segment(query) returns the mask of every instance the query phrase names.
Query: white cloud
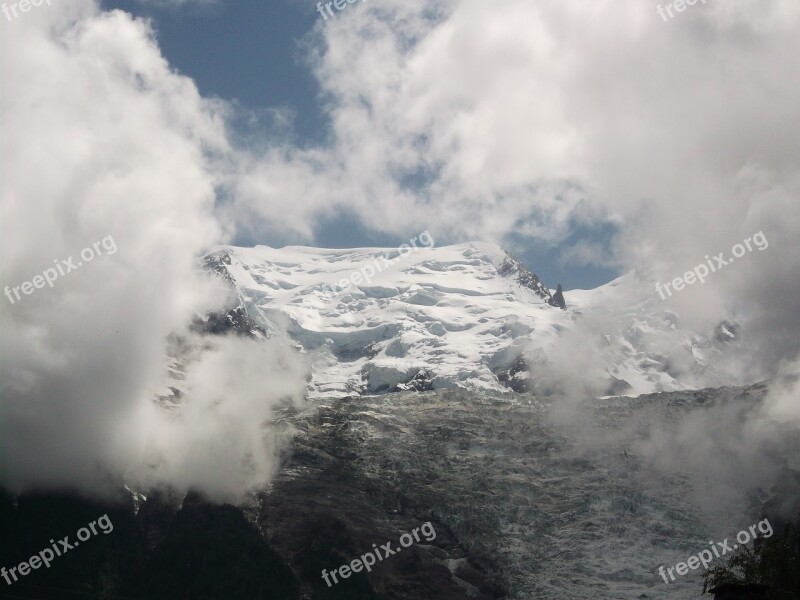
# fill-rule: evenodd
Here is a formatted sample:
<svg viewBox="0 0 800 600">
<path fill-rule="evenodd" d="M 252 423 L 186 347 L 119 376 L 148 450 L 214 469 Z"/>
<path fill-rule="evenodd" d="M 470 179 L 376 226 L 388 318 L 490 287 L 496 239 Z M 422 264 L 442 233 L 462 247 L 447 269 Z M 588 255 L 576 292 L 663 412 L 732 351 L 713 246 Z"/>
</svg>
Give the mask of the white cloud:
<svg viewBox="0 0 800 600">
<path fill-rule="evenodd" d="M 311 242 L 316 224 L 339 209 L 357 213 L 368 227 L 401 235 L 428 228 L 437 240 L 452 237 L 503 240 L 512 234 L 558 243 L 575 223 L 609 219 L 621 226 L 614 244 L 617 262 L 664 282 L 762 229 L 771 246 L 671 300 L 684 322 L 706 327 L 731 310 L 741 319 L 754 371 L 774 372 L 779 359 L 796 357 L 800 286 L 797 280 L 800 180 L 800 84 L 794 58 L 800 54 L 799 9 L 794 0 L 728 0 L 695 6 L 665 24 L 652 6 L 637 0 L 506 2 L 502 5 L 474 0 L 436 0 L 422 4 L 391 0 L 356 4 L 333 20 L 318 23 L 310 63 L 321 84 L 332 125 L 330 144 L 308 149 L 276 141 L 265 150 L 230 148 L 224 122 L 232 108 L 201 98 L 191 81 L 172 72 L 146 25 L 120 13 L 102 13 L 90 0 L 71 0 L 4 24 L 4 122 L 3 283 L 14 285 L 110 233 L 120 252 L 65 278 L 56 290 L 42 290 L 3 312 L 4 420 L 12 423 L 11 445 L 37 440 L 32 478 L 89 479 L 99 456 L 113 467 L 106 424 L 141 406 L 161 375 L 164 339 L 193 313 L 213 306 L 214 294 L 194 270 L 199 252 L 224 238 L 223 223 L 258 232 L 282 230 Z M 214 204 L 218 185 L 231 198 L 216 215 Z M 574 256 L 586 261 L 592 246 L 575 247 Z"/>
<path fill-rule="evenodd" d="M 706 329 L 730 311 L 753 324 L 750 340 L 766 367 L 798 350 L 783 326 L 796 322 L 800 285 L 791 276 L 800 262 L 800 249 L 797 245 L 800 147 L 800 77 L 793 64 L 800 51 L 800 8 L 790 0 L 737 0 L 696 5 L 665 24 L 652 5 L 634 0 L 592 2 L 510 0 L 501 6 L 477 0 L 447 0 L 416 5 L 398 0 L 359 4 L 334 20 L 318 24 L 316 53 L 310 61 L 322 86 L 332 121 L 332 144 L 306 152 L 284 147 L 249 158 L 243 174 L 231 182 L 236 200 L 233 207 L 255 227 L 281 227 L 310 240 L 314 222 L 336 209 L 353 211 L 371 228 L 399 234 L 425 226 L 437 236 L 502 241 L 513 235 L 560 243 L 575 224 L 590 219 L 618 224 L 614 263 L 665 282 L 761 229 L 779 250 L 757 255 L 671 301 L 689 324 Z M 571 255 L 585 262 L 587 245 L 577 247 Z"/>
<path fill-rule="evenodd" d="M 208 343 L 204 340 L 192 340 L 198 357 L 188 365 L 184 384 L 187 389 L 186 400 L 177 414 L 166 416 L 160 408 L 150 403 L 142 404 L 135 418 L 120 427 L 124 439 L 138 441 L 127 454 L 138 458 L 126 468 L 126 479 L 140 490 L 169 485 L 180 490 L 199 489 L 211 496 L 226 499 L 244 490 L 263 488 L 277 471 L 280 450 L 288 435 L 269 426 L 273 407 L 284 401 L 293 401 L 304 396 L 307 364 L 297 356 L 287 342 L 278 340 L 263 341 L 230 337 L 213 340 L 210 348 L 198 348 Z"/>
<path fill-rule="evenodd" d="M 6 27 L 3 39 L 3 122 L 2 285 L 16 286 L 103 237 L 112 236 L 119 250 L 60 278 L 54 288 L 43 288 L 0 311 L 2 382 L 2 482 L 15 490 L 45 485 L 98 489 L 136 464 L 139 432 L 161 431 L 169 435 L 173 452 L 155 472 L 180 485 L 172 460 L 191 465 L 189 454 L 208 458 L 207 451 L 216 450 L 216 463 L 207 463 L 204 477 L 185 481 L 219 494 L 240 492 L 248 477 L 238 476 L 241 460 L 253 454 L 254 431 L 242 414 L 249 411 L 263 419 L 264 409 L 301 379 L 292 368 L 264 382 L 268 368 L 242 359 L 241 345 L 225 342 L 199 363 L 206 371 L 194 374 L 196 402 L 179 424 L 144 416 L 164 376 L 167 335 L 185 327 L 194 315 L 222 305 L 224 293 L 199 272 L 198 258 L 210 246 L 225 240 L 213 211 L 219 175 L 214 172 L 215 157 L 230 151 L 219 106 L 200 97 L 192 81 L 175 74 L 161 55 L 148 26 L 120 12 L 102 13 L 89 1 L 74 1 L 31 12 Z M 198 429 L 198 413 L 233 410 L 233 418 Z M 203 436 L 207 450 L 173 447 L 197 442 Z M 228 437 L 240 426 L 240 447 L 229 443 Z M 157 436 L 149 442 L 154 453 L 167 442 Z M 254 386 L 262 386 L 262 407 L 257 406 Z M 280 352 L 275 347 L 264 359 L 269 365 Z M 265 458 L 256 456 L 256 465 L 265 467 Z M 212 399 L 223 407 L 211 410 Z M 188 468 L 183 480 L 196 473 Z"/>
</svg>

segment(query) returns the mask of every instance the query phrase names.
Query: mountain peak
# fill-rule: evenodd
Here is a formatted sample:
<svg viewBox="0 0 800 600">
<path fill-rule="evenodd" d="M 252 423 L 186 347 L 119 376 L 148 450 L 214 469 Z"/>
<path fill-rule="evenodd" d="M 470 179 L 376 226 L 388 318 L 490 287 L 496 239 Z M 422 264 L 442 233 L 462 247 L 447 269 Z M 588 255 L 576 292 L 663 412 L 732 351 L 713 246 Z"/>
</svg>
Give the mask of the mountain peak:
<svg viewBox="0 0 800 600">
<path fill-rule="evenodd" d="M 498 268 L 498 273 L 504 277 L 516 276 L 517 282 L 521 285 L 531 290 L 543 299 L 550 300 L 552 296 L 550 292 L 542 283 L 536 274 L 532 273 L 522 262 L 509 252 L 505 250 L 506 258 Z"/>
<path fill-rule="evenodd" d="M 703 337 L 686 335 L 685 343 L 676 342 L 688 355 L 680 360 L 661 354 L 659 338 L 674 334 L 674 318 L 662 314 L 639 283 L 626 276 L 594 290 L 568 291 L 569 308 L 518 259 L 495 244 L 470 242 L 445 247 L 324 249 L 295 246 L 277 249 L 262 245 L 252 248 L 218 247 L 204 258 L 205 267 L 231 285 L 239 299 L 232 315 L 207 321 L 216 331 L 230 324 L 230 329 L 252 335 L 284 333 L 313 358 L 310 396 L 336 397 L 410 389 L 465 388 L 495 390 L 531 390 L 530 369 L 548 363 L 550 350 L 572 329 L 581 315 L 602 314 L 608 330 L 593 349 L 582 342 L 580 353 L 596 352 L 597 373 L 605 371 L 607 382 L 637 393 L 692 387 L 691 377 L 707 368 L 707 355 L 717 351 L 718 341 L 695 342 Z M 619 307 L 625 308 L 626 322 L 608 322 L 608 310 Z M 674 371 L 674 364 L 696 364 L 690 374 Z"/>
</svg>

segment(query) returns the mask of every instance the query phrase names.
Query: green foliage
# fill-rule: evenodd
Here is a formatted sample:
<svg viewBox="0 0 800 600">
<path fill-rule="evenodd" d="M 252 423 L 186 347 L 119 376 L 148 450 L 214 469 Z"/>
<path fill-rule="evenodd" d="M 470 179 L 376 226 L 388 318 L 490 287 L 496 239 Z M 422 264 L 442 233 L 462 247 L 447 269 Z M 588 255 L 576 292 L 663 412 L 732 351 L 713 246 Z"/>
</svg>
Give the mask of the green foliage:
<svg viewBox="0 0 800 600">
<path fill-rule="evenodd" d="M 797 600 L 800 596 L 800 515 L 796 523 L 787 525 L 782 533 L 773 535 L 769 538 L 757 538 L 751 546 L 741 544 L 729 560 L 727 566 L 713 567 L 705 573 L 703 593 L 722 583 L 764 584 L 770 587 L 770 600 Z"/>
</svg>

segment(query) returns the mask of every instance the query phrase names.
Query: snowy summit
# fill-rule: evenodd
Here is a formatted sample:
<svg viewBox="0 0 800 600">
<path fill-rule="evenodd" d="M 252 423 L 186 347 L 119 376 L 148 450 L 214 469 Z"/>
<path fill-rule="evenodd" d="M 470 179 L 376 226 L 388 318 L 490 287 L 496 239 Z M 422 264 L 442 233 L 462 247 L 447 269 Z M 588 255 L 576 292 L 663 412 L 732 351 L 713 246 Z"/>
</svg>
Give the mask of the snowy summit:
<svg viewBox="0 0 800 600">
<path fill-rule="evenodd" d="M 404 252 L 384 248 L 334 249 L 219 246 L 205 258 L 206 267 L 229 282 L 235 289 L 238 305 L 227 317 L 239 314 L 238 328 L 259 334 L 285 333 L 314 358 L 310 396 L 323 397 L 459 387 L 490 390 L 531 390 L 530 370 L 548 363 L 550 349 L 585 316 L 609 320 L 610 331 L 599 337 L 596 363 L 604 374 L 604 393 L 639 393 L 695 387 L 697 374 L 707 374 L 709 358 L 723 345 L 708 337 L 683 335 L 682 347 L 693 368 L 689 373 L 670 371 L 675 360 L 654 350 L 665 335 L 675 335 L 676 316 L 660 308 L 649 289 L 631 273 L 594 290 L 565 291 L 566 311 L 554 305 L 555 291 L 544 286 L 537 276 L 500 247 L 491 243 L 472 242 L 437 248 L 419 247 Z"/>
</svg>

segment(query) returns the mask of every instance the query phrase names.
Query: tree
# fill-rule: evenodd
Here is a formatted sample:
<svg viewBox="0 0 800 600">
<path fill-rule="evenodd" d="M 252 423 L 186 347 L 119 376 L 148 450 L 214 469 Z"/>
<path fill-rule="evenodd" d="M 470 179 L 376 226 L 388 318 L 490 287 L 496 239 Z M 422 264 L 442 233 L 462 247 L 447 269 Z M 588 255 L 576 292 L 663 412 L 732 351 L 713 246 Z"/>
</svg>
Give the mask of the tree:
<svg viewBox="0 0 800 600">
<path fill-rule="evenodd" d="M 800 514 L 796 523 L 788 523 L 782 533 L 768 538 L 756 538 L 751 548 L 742 543 L 729 560 L 727 566 L 713 567 L 704 574 L 703 593 L 716 586 L 725 583 L 754 584 L 763 584 L 770 587 L 770 600 L 797 600 L 800 596 Z"/>
</svg>

